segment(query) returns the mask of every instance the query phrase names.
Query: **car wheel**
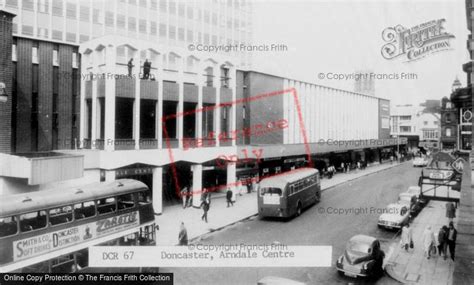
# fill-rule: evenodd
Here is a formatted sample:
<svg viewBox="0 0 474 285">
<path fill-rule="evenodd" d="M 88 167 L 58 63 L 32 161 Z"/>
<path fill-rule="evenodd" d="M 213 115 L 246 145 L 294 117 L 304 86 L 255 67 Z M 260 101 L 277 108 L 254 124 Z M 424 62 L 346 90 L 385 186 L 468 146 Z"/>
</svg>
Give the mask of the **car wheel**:
<svg viewBox="0 0 474 285">
<path fill-rule="evenodd" d="M 302 212 L 302 206 L 300 202 L 298 202 L 296 213 L 296 216 L 300 216 Z"/>
<path fill-rule="evenodd" d="M 337 270 L 339 276 L 344 276 L 344 272 L 342 271 Z"/>
</svg>

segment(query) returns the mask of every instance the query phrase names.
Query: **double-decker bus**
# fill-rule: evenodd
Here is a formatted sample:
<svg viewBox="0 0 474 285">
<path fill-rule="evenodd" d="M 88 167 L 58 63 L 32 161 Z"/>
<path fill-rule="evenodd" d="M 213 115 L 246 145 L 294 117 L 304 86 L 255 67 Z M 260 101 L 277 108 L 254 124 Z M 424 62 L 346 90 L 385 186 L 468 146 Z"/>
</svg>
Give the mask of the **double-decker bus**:
<svg viewBox="0 0 474 285">
<path fill-rule="evenodd" d="M 128 179 L 124 179 L 106 183 L 97 183 L 78 188 L 59 190 L 50 190 L 11 195 L 2 197 L 0 201 L 0 272 L 66 273 L 71 272 L 86 271 L 93 272 L 93 268 L 88 268 L 88 248 L 97 245 L 119 246 L 124 245 L 155 245 L 155 228 L 154 213 L 151 200 L 151 192 L 146 185 L 139 181 Z M 102 268 L 101 272 L 107 271 Z"/>
<path fill-rule="evenodd" d="M 260 184 L 258 199 L 258 209 L 260 217 L 282 217 L 282 218 L 300 215 L 303 209 L 320 201 L 321 195 L 320 179 L 318 170 L 311 168 L 300 168 L 263 179 Z"/>
</svg>

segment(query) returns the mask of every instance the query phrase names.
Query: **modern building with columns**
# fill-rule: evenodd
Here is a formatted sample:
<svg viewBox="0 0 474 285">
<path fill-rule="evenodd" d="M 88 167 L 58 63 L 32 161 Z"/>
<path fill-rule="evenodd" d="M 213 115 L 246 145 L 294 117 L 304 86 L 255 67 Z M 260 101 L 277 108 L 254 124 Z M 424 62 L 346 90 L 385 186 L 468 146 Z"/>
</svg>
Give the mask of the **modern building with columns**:
<svg viewBox="0 0 474 285">
<path fill-rule="evenodd" d="M 73 187 L 99 181 L 107 181 L 123 178 L 132 178 L 145 182 L 153 191 L 153 200 L 156 213 L 161 214 L 168 205 L 179 203 L 179 189 L 192 184 L 195 191 L 194 204 L 199 204 L 200 189 L 234 184 L 241 179 L 280 172 L 314 162 L 313 166 L 322 169 L 329 164 L 337 165 L 341 162 L 375 162 L 383 160 L 403 142 L 390 140 L 388 133 L 389 101 L 374 96 L 326 87 L 313 83 L 242 69 L 240 56 L 216 54 L 191 53 L 181 45 L 170 44 L 169 40 L 157 41 L 125 34 L 96 35 L 77 47 L 76 43 L 50 42 L 51 38 L 40 39 L 35 33 L 32 38 L 24 37 L 29 28 L 20 24 L 27 20 L 28 9 L 17 9 L 21 17 L 16 18 L 15 13 L 2 12 L 1 33 L 4 47 L 1 59 L 8 72 L 0 74 L 0 81 L 6 84 L 7 101 L 0 103 L 5 128 L 0 129 L 1 146 L 0 157 L 0 195 Z M 241 135 L 247 130 L 275 124 L 283 120 L 286 124 L 262 135 Z M 151 64 L 150 77 L 143 80 L 143 64 L 147 58 Z M 282 94 L 254 101 L 255 96 L 275 92 Z M 236 139 L 225 139 L 220 134 L 241 133 Z M 286 90 L 295 90 L 297 100 L 287 94 Z M 0 1 L 7 6 L 15 6 L 16 1 Z M 365 144 L 359 140 L 383 140 Z M 133 63 L 130 76 L 128 63 L 131 58 Z"/>
<path fill-rule="evenodd" d="M 160 214 L 163 202 L 175 202 L 179 195 L 177 189 L 192 184 L 198 195 L 203 187 L 216 186 L 219 179 L 229 183 L 235 182 L 235 174 L 226 174 L 230 170 L 235 172 L 235 168 L 215 170 L 215 159 L 220 156 L 230 156 L 236 153 L 236 141 L 223 142 L 209 135 L 213 133 L 226 132 L 235 129 L 235 107 L 231 103 L 236 100 L 235 82 L 236 67 L 230 59 L 217 56 L 212 58 L 196 56 L 183 49 L 171 49 L 146 41 L 135 40 L 131 42 L 128 38 L 116 36 L 107 36 L 82 44 L 80 49 L 83 67 L 83 79 L 81 83 L 81 129 L 80 134 L 81 150 L 72 153 L 80 152 L 85 158 L 85 172 L 95 172 L 103 180 L 112 180 L 120 178 L 133 178 L 141 180 L 153 189 L 153 198 L 156 212 Z M 149 79 L 143 79 L 143 63 L 147 60 L 152 63 Z M 203 149 L 186 146 L 197 138 L 204 138 Z M 129 73 L 127 63 L 130 58 L 136 64 Z M 193 199 L 198 203 L 200 199 Z"/>
</svg>

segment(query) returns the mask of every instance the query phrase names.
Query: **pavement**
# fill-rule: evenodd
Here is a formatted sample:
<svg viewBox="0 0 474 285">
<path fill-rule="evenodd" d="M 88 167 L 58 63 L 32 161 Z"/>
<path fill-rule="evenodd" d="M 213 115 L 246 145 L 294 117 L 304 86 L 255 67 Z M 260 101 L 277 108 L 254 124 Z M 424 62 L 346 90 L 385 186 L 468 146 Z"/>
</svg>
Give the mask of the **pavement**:
<svg viewBox="0 0 474 285">
<path fill-rule="evenodd" d="M 449 285 L 453 284 L 454 261 L 449 257 L 445 260 L 442 256 L 436 255 L 428 259 L 424 256 L 423 245 L 423 232 L 427 226 L 431 226 L 436 238 L 439 230 L 443 225 L 448 225 L 449 222 L 445 215 L 445 202 L 437 201 L 431 201 L 419 214 L 413 221 L 411 225 L 414 248 L 406 251 L 399 244 L 400 238 L 397 239 L 397 246 L 394 247 L 394 251 L 390 257 L 386 265 L 386 272 L 393 278 L 405 284 L 430 284 Z M 455 228 L 458 220 L 454 218 Z"/>
<path fill-rule="evenodd" d="M 213 193 L 211 201 L 210 209 L 208 213 L 208 223 L 205 223 L 201 218 L 203 211 L 202 209 L 190 208 L 183 209 L 181 205 L 175 205 L 164 207 L 162 215 L 156 215 L 155 220 L 159 227 L 156 238 L 158 245 L 176 245 L 178 241 L 179 225 L 184 222 L 188 235 L 188 240 L 192 242 L 199 239 L 203 235 L 220 230 L 226 227 L 257 215 L 258 211 L 257 198 L 257 193 L 253 192 L 248 194 L 237 195 L 234 206 L 227 208 L 225 194 L 221 193 Z M 330 179 L 325 178 L 321 180 L 321 187 L 322 191 L 328 190 L 338 185 L 372 174 L 389 169 L 398 165 L 398 163 L 385 163 L 371 165 L 363 170 L 354 170 L 347 173 L 338 173 Z M 410 161 L 404 163 L 411 163 Z"/>
</svg>

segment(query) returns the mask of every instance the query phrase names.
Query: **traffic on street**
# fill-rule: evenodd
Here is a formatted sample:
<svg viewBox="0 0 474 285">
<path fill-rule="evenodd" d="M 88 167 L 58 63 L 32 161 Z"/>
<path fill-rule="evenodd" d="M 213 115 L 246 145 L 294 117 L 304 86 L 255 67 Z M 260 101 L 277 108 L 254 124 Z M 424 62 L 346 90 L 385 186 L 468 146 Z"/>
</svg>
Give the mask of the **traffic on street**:
<svg viewBox="0 0 474 285">
<path fill-rule="evenodd" d="M 345 251 L 347 242 L 355 235 L 367 235 L 378 240 L 387 260 L 394 248 L 399 242 L 399 228 L 385 229 L 379 228 L 377 224 L 380 216 L 384 214 L 387 205 L 397 202 L 400 193 L 404 192 L 411 186 L 416 185 L 420 174 L 418 169 L 414 168 L 408 162 L 387 170 L 372 174 L 327 190 L 322 193 L 320 202 L 307 209 L 299 216 L 292 219 L 268 218 L 260 219 L 256 217 L 202 237 L 195 243 L 210 244 L 243 243 L 248 244 L 266 244 L 277 243 L 291 245 L 329 245 L 333 246 L 332 259 L 332 266 L 327 268 L 216 268 L 203 270 L 199 268 L 161 268 L 159 272 L 171 272 L 175 273 L 177 284 L 205 284 L 208 279 L 214 280 L 218 283 L 225 284 L 230 281 L 234 284 L 256 284 L 258 280 L 267 276 L 275 276 L 287 278 L 309 284 L 320 284 L 357 282 L 361 284 L 372 284 L 375 279 L 366 279 L 356 280 L 352 277 L 337 274 L 336 261 Z M 384 273 L 376 279 L 377 284 L 396 284 L 397 282 Z"/>
</svg>

